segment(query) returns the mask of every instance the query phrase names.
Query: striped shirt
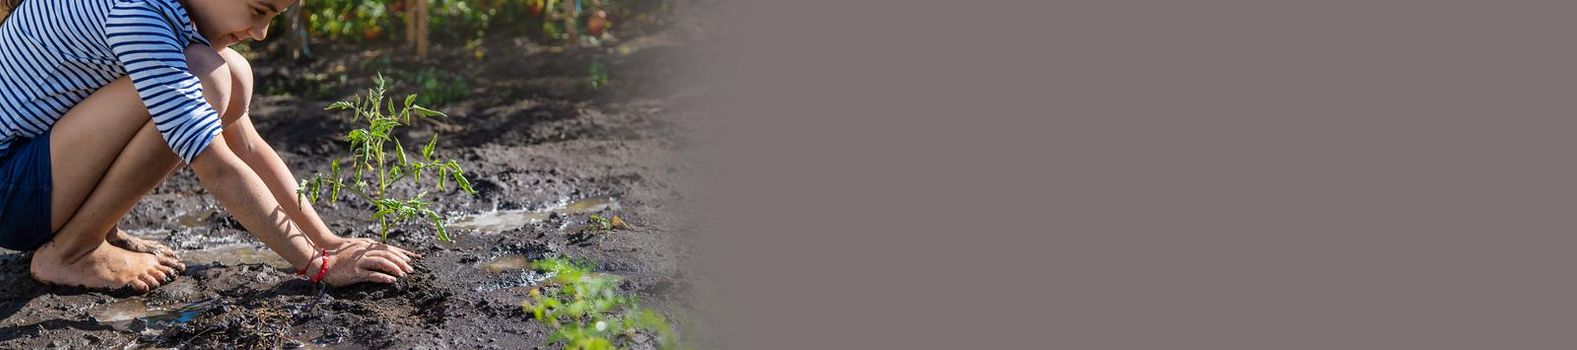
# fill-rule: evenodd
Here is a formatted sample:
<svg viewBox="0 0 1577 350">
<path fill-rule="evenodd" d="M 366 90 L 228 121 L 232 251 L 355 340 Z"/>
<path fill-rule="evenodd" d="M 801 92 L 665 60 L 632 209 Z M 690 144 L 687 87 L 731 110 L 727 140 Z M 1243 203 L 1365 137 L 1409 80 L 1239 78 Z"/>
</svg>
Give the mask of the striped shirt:
<svg viewBox="0 0 1577 350">
<path fill-rule="evenodd" d="M 0 155 L 5 154 L 17 139 L 36 137 L 46 133 L 69 110 L 97 90 L 122 77 L 129 76 L 158 130 L 171 149 L 188 164 L 221 132 L 221 120 L 215 109 L 204 99 L 199 79 L 189 70 L 183 49 L 193 44 L 212 45 L 197 32 L 187 12 L 177 0 L 25 0 L 0 27 Z"/>
</svg>

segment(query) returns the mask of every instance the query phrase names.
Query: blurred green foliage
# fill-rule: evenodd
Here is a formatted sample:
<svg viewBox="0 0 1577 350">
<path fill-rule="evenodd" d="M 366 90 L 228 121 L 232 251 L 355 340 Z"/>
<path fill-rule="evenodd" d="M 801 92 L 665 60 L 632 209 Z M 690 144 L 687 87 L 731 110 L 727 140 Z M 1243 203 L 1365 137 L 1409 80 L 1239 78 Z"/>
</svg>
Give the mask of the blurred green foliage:
<svg viewBox="0 0 1577 350">
<path fill-rule="evenodd" d="M 559 343 L 563 349 L 588 350 L 604 350 L 631 347 L 640 334 L 655 336 L 657 340 L 639 348 L 681 349 L 678 337 L 669 321 L 654 310 L 642 306 L 635 297 L 621 293 L 619 288 L 620 278 L 593 272 L 590 263 L 579 263 L 561 258 L 550 258 L 532 262 L 532 268 L 552 275 L 550 285 L 544 288 L 532 288 L 528 293 L 529 298 L 522 305 L 522 309 L 534 319 L 547 325 L 552 331 L 548 336 L 549 341 Z"/>
<path fill-rule="evenodd" d="M 434 106 L 445 106 L 464 99 L 469 96 L 470 90 L 466 79 L 459 75 L 445 73 L 432 68 L 415 72 L 407 79 L 418 88 L 417 99 L 418 104 Z"/>
<path fill-rule="evenodd" d="M 570 33 L 578 33 L 578 46 L 600 46 L 616 36 L 639 36 L 656 27 L 673 11 L 675 0 L 429 0 L 429 40 L 440 49 L 464 52 L 480 61 L 492 50 L 507 49 L 511 46 L 488 46 L 488 36 L 525 40 L 545 45 L 569 45 Z M 285 76 L 261 85 L 262 93 L 272 95 L 294 95 L 313 100 L 341 99 L 351 88 L 364 84 L 347 76 L 367 72 L 388 72 L 392 89 L 417 94 L 419 104 L 436 107 L 446 107 L 470 97 L 476 76 L 469 72 L 430 66 L 417 68 L 392 64 L 390 55 L 382 55 L 347 66 L 326 66 Z M 305 35 L 313 45 L 320 43 L 401 49 L 407 36 L 407 17 L 413 15 L 412 0 L 309 0 L 299 3 Z M 609 87 L 611 67 L 591 59 L 586 66 L 584 84 L 594 90 Z M 270 38 L 288 38 L 288 14 L 275 17 Z M 308 54 L 308 48 L 296 40 L 279 40 L 290 44 L 287 51 Z M 252 45 L 236 45 L 236 49 L 250 52 L 264 47 Z M 550 52 L 562 52 L 558 46 Z"/>
<path fill-rule="evenodd" d="M 602 0 L 594 2 L 587 0 L 429 0 L 429 25 L 432 40 L 464 44 L 481 39 L 491 32 L 505 30 L 547 40 L 563 40 L 567 38 L 566 21 L 559 17 L 565 9 L 574 8 L 579 15 L 574 21 L 578 33 L 587 33 L 587 19 L 598 10 L 605 10 L 610 17 L 607 28 L 620 28 L 613 25 L 625 18 L 650 23 L 670 9 L 670 0 Z M 398 41 L 404 40 L 406 29 L 405 18 L 413 12 L 406 0 L 311 0 L 303 2 L 308 35 L 315 40 L 323 39 L 354 42 Z M 284 30 L 284 16 L 279 16 L 271 28 L 276 31 Z"/>
</svg>

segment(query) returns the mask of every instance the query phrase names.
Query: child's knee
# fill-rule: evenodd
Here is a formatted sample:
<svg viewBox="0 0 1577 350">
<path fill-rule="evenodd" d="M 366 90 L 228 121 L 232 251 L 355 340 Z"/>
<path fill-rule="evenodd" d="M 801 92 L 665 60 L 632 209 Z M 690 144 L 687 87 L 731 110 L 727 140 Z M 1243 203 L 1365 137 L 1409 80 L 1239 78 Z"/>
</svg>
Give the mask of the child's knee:
<svg viewBox="0 0 1577 350">
<path fill-rule="evenodd" d="M 217 52 L 224 60 L 229 70 L 232 83 L 231 96 L 231 101 L 224 116 L 225 126 L 235 121 L 249 110 L 251 97 L 253 92 L 254 80 L 252 69 L 246 58 L 237 52 L 229 48 L 225 48 Z"/>
<path fill-rule="evenodd" d="M 188 68 L 198 79 L 201 83 L 204 97 L 221 116 L 225 115 L 231 103 L 233 91 L 232 72 L 225 59 L 213 49 L 202 45 L 193 45 L 185 50 L 186 61 Z"/>
</svg>

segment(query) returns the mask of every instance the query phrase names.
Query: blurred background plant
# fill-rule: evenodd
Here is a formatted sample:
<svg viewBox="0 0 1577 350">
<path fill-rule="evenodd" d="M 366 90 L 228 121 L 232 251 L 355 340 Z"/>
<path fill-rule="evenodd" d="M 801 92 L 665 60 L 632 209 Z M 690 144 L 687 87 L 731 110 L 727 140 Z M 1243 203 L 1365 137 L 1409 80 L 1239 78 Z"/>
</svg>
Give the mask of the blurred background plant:
<svg viewBox="0 0 1577 350">
<path fill-rule="evenodd" d="M 357 42 L 375 42 L 405 40 L 420 55 L 425 56 L 426 47 L 434 42 L 455 47 L 473 46 L 493 33 L 524 34 L 544 45 L 574 44 L 594 46 L 627 26 L 634 31 L 659 23 L 682 4 L 682 0 L 304 0 L 298 7 L 277 18 L 270 36 L 299 37 L 300 42 L 292 45 L 301 46 L 320 41 Z M 432 42 L 417 42 L 423 35 L 432 38 Z"/>
<path fill-rule="evenodd" d="M 268 41 L 233 46 L 250 57 L 281 57 L 287 67 L 278 78 L 261 85 L 260 92 L 270 95 L 291 95 L 313 100 L 332 100 L 342 98 L 368 83 L 357 75 L 380 71 L 389 75 L 392 90 L 420 95 L 418 103 L 438 109 L 473 96 L 471 79 L 480 79 L 476 70 L 456 69 L 477 67 L 486 62 L 489 50 L 496 53 L 512 50 L 537 50 L 558 54 L 554 59 L 584 72 L 579 84 L 590 90 L 601 90 L 614 80 L 606 61 L 582 53 L 594 50 L 627 55 L 630 51 L 624 40 L 639 37 L 670 22 L 686 0 L 304 0 L 275 19 Z M 356 63 L 301 69 L 314 60 L 314 46 L 339 55 L 348 52 L 383 52 Z M 435 62 L 429 51 L 442 50 L 442 59 L 460 62 Z"/>
<path fill-rule="evenodd" d="M 581 349 L 590 350 L 615 349 L 645 340 L 644 345 L 661 349 L 676 349 L 680 347 L 677 334 L 669 321 L 656 311 L 642 306 L 634 297 L 619 293 L 619 277 L 595 273 L 589 263 L 578 263 L 562 258 L 550 258 L 531 263 L 533 268 L 552 276 L 549 287 L 530 289 L 528 299 L 522 305 L 522 309 L 534 319 L 547 325 L 553 330 L 548 339 L 562 344 L 564 349 Z"/>
</svg>

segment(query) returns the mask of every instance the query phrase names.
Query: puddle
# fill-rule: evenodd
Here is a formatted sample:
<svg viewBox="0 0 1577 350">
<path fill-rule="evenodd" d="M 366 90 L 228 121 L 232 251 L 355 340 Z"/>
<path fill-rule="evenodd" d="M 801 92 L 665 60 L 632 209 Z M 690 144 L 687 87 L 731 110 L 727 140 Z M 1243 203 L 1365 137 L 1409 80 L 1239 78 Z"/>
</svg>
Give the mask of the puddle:
<svg viewBox="0 0 1577 350">
<path fill-rule="evenodd" d="M 351 337 L 351 329 L 340 326 L 332 326 L 318 330 L 308 331 L 300 337 L 291 340 L 297 342 L 293 344 L 287 344 L 282 348 L 309 349 L 366 349 L 358 344 L 348 344 L 344 343 Z"/>
<path fill-rule="evenodd" d="M 572 214 L 595 213 L 609 208 L 613 203 L 612 199 L 608 198 L 591 198 L 579 200 L 567 204 L 562 208 L 554 211 L 565 214 Z"/>
<path fill-rule="evenodd" d="M 215 308 L 219 305 L 217 299 L 211 299 L 170 308 L 152 308 L 147 305 L 145 300 L 135 299 L 130 299 L 108 304 L 99 309 L 89 313 L 93 321 L 123 331 L 161 330 L 170 326 L 189 322 L 205 311 Z"/>
<path fill-rule="evenodd" d="M 485 282 L 474 289 L 479 292 L 490 292 L 503 289 L 531 287 L 540 286 L 546 281 L 552 278 L 554 274 L 525 269 L 512 272 L 501 273 L 498 279 L 489 282 Z"/>
<path fill-rule="evenodd" d="M 464 229 L 472 229 L 487 232 L 500 232 L 515 229 L 529 224 L 546 220 L 552 214 L 548 212 L 542 212 L 519 210 L 511 210 L 507 211 L 498 211 L 468 216 L 453 223 L 449 227 Z"/>
<path fill-rule="evenodd" d="M 554 274 L 531 270 L 530 265 L 531 260 L 523 255 L 509 254 L 478 264 L 479 268 L 497 276 L 495 280 L 483 283 L 475 289 L 480 292 L 490 292 L 503 289 L 515 288 L 536 287 L 542 286 L 547 281 L 553 278 Z M 589 279 L 609 279 L 615 281 L 624 280 L 623 276 L 609 273 L 597 272 L 592 272 L 582 278 Z"/>
<path fill-rule="evenodd" d="M 468 229 L 486 232 L 499 232 L 517 229 L 526 225 L 547 220 L 553 213 L 566 214 L 580 214 L 595 213 L 612 208 L 617 209 L 618 203 L 612 198 L 589 198 L 575 201 L 541 210 L 512 210 L 494 211 L 467 216 L 452 223 L 448 227 L 460 229 Z"/>
<path fill-rule="evenodd" d="M 531 261 L 526 255 L 509 254 L 480 263 L 479 268 L 491 274 L 497 278 L 483 283 L 475 289 L 480 292 L 489 292 L 502 289 L 537 286 L 554 275 L 531 270 L 530 265 Z"/>
<path fill-rule="evenodd" d="M 208 226 L 210 218 L 218 213 L 217 209 L 210 208 L 187 213 L 179 216 L 174 220 L 176 224 L 182 228 L 191 229 L 199 228 Z"/>
<path fill-rule="evenodd" d="M 183 261 L 192 264 L 206 264 L 221 263 L 228 266 L 247 264 L 262 263 L 282 270 L 289 271 L 293 268 L 287 261 L 266 247 L 252 244 L 239 243 L 235 244 L 228 244 L 206 249 L 180 252 L 178 253 Z"/>
<path fill-rule="evenodd" d="M 506 272 L 530 270 L 530 261 L 526 256 L 520 255 L 505 255 L 486 262 L 480 265 L 480 268 L 491 273 L 498 274 Z"/>
<path fill-rule="evenodd" d="M 161 242 L 172 236 L 172 232 L 170 230 L 154 228 L 141 228 L 139 229 L 130 229 L 125 231 L 135 237 Z"/>
</svg>

